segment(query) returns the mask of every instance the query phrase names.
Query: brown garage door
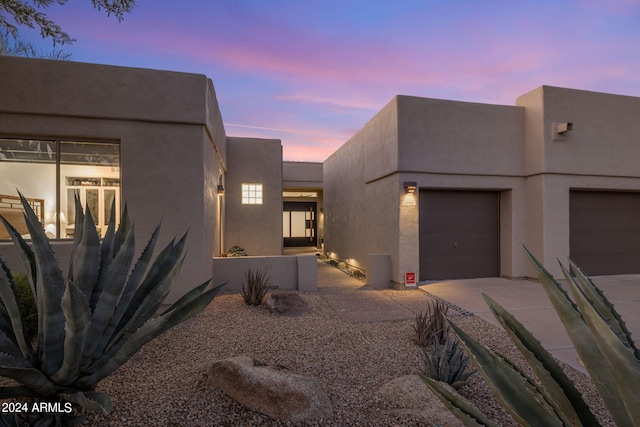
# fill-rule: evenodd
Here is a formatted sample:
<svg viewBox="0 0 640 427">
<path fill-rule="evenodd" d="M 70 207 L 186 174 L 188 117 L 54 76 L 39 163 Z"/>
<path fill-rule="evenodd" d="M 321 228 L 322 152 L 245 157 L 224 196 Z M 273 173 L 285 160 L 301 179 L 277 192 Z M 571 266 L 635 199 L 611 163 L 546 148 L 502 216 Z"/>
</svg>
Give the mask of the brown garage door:
<svg viewBox="0 0 640 427">
<path fill-rule="evenodd" d="M 589 275 L 640 273 L 640 193 L 622 192 L 570 191 L 570 257 Z"/>
<path fill-rule="evenodd" d="M 458 279 L 499 276 L 499 192 L 477 191 L 421 190 L 419 195 L 420 205 L 420 280 Z"/>
</svg>

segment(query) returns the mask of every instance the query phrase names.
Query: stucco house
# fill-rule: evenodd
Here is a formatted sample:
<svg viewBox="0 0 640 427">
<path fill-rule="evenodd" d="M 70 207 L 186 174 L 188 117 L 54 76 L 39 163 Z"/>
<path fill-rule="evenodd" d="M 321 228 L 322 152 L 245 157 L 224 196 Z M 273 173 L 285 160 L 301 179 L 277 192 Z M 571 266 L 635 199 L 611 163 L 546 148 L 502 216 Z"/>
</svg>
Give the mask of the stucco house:
<svg viewBox="0 0 640 427">
<path fill-rule="evenodd" d="M 532 276 L 520 245 L 521 241 L 555 274 L 561 274 L 556 260 L 574 259 L 589 275 L 640 273 L 640 120 L 640 98 L 544 86 L 518 97 L 515 107 L 397 96 L 355 135 L 324 162 L 325 249 L 329 255 L 372 272 L 371 281 L 384 283 L 389 279 L 397 285 L 433 280 L 501 276 L 514 278 Z M 386 262 L 388 269 L 378 267 Z"/>
<path fill-rule="evenodd" d="M 366 270 L 368 281 L 376 287 L 404 286 L 427 280 L 492 276 L 523 277 L 530 275 L 519 242 L 525 243 L 548 267 L 570 255 L 591 274 L 639 273 L 640 244 L 640 174 L 637 170 L 640 98 L 543 86 L 517 99 L 515 107 L 397 96 L 323 163 L 283 161 L 281 140 L 227 136 L 212 82 L 204 75 L 50 60 L 0 57 L 0 213 L 21 226 L 20 206 L 16 204 L 16 188 L 25 195 L 40 216 L 62 266 L 67 265 L 75 223 L 71 206 L 74 193 L 90 208 L 102 232 L 109 217 L 109 205 L 115 200 L 118 215 L 126 201 L 141 245 L 162 219 L 161 243 L 189 231 L 188 256 L 171 301 L 212 275 L 224 276 L 215 261 L 234 245 L 242 246 L 251 256 L 281 256 L 289 246 L 318 247 L 328 256 Z M 0 255 L 13 267 L 20 264 L 6 235 L 0 230 Z M 292 266 L 293 276 L 307 267 Z"/>
<path fill-rule="evenodd" d="M 67 266 L 74 229 L 73 193 L 78 193 L 84 205 L 89 205 L 100 231 L 104 232 L 110 214 L 108 208 L 114 200 L 118 216 L 125 201 L 136 228 L 140 250 L 158 223 L 162 221 L 160 244 L 188 231 L 188 254 L 176 287 L 168 297 L 171 301 L 212 275 L 212 258 L 221 255 L 233 245 L 243 246 L 249 255 L 281 255 L 285 244 L 317 244 L 319 225 L 316 218 L 322 205 L 322 165 L 282 161 L 281 141 L 226 136 L 212 81 L 203 75 L 49 60 L 0 57 L 0 212 L 25 232 L 16 189 L 24 194 L 39 214 L 62 266 Z M 0 233 L 0 255 L 14 268 L 21 265 L 4 229 Z M 287 230 L 283 228 L 285 211 L 291 216 Z"/>
</svg>

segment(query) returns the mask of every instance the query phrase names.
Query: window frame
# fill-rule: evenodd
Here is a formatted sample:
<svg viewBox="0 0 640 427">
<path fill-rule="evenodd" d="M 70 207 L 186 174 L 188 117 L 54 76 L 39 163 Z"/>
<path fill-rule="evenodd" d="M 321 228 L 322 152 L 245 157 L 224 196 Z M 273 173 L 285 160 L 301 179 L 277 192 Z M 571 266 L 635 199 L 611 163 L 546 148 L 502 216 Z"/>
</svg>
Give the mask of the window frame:
<svg viewBox="0 0 640 427">
<path fill-rule="evenodd" d="M 241 183 L 241 205 L 262 205 L 264 202 L 264 188 L 263 183 L 255 182 L 250 182 L 246 183 Z"/>
</svg>

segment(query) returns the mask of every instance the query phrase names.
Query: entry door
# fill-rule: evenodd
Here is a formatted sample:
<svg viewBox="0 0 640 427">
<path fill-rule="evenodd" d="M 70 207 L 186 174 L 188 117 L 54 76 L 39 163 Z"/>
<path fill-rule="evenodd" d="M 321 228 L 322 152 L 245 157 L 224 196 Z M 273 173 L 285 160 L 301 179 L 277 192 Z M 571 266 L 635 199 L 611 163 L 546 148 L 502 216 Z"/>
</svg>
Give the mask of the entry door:
<svg viewBox="0 0 640 427">
<path fill-rule="evenodd" d="M 420 207 L 420 280 L 460 279 L 499 276 L 500 271 L 499 258 L 499 192 L 488 191 L 422 190 L 419 195 Z"/>
<path fill-rule="evenodd" d="M 284 247 L 317 246 L 316 202 L 284 202 L 283 217 L 283 229 Z"/>
</svg>

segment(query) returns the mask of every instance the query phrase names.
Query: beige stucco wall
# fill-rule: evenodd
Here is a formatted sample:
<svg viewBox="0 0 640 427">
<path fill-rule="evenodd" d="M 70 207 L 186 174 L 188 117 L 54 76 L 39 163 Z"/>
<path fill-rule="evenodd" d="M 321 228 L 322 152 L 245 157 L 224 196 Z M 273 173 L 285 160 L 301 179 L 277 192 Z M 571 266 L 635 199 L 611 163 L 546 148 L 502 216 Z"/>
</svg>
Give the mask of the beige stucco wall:
<svg viewBox="0 0 640 427">
<path fill-rule="evenodd" d="M 243 247 L 250 256 L 267 255 L 281 255 L 283 242 L 282 221 L 282 148 L 280 140 L 250 138 L 228 137 L 227 152 L 227 160 L 228 172 L 226 178 L 224 199 L 225 207 L 225 251 L 235 245 Z M 261 183 L 263 187 L 263 205 L 242 205 L 241 200 L 241 183 Z"/>
<path fill-rule="evenodd" d="M 518 98 L 516 104 L 525 108 L 525 134 L 527 183 L 527 244 L 537 257 L 556 275 L 562 275 L 555 259 L 565 261 L 569 255 L 569 191 L 573 189 L 640 191 L 640 175 L 637 164 L 640 153 L 638 138 L 640 134 L 640 123 L 637 118 L 640 107 L 640 98 L 547 86 L 542 86 Z M 564 122 L 573 123 L 573 129 L 562 135 L 555 133 L 555 125 Z"/>
<path fill-rule="evenodd" d="M 397 96 L 360 131 L 325 161 L 325 204 L 328 215 L 327 248 L 338 259 L 353 258 L 367 260 L 370 253 L 389 253 L 391 257 L 391 281 L 403 285 L 405 272 L 415 272 L 419 277 L 419 190 L 413 195 L 405 194 L 404 181 L 416 182 L 419 188 L 473 189 L 499 191 L 501 195 L 501 275 L 512 277 L 524 275 L 523 258 L 513 252 L 519 241 L 526 234 L 524 204 L 525 195 L 523 127 L 524 113 L 523 108 Z"/>
<path fill-rule="evenodd" d="M 368 270 L 369 253 L 388 253 L 392 255 L 392 262 L 397 270 L 399 217 L 398 204 L 398 178 L 392 174 L 397 168 L 397 147 L 394 143 L 397 139 L 397 105 L 395 99 L 376 115 L 357 133 L 324 162 L 325 251 L 333 258 L 344 260 L 349 257 L 349 264 Z"/>
<path fill-rule="evenodd" d="M 226 140 L 212 82 L 202 75 L 77 63 L 72 62 L 0 57 L 0 135 L 4 137 L 83 140 L 92 141 L 118 141 L 121 149 L 121 181 L 122 199 L 127 203 L 136 228 L 137 248 L 140 252 L 156 225 L 163 219 L 158 246 L 166 245 L 172 238 L 190 230 L 187 248 L 188 255 L 176 284 L 167 301 L 174 301 L 182 294 L 211 276 L 211 260 L 214 255 L 216 236 L 216 226 L 209 217 L 217 208 L 216 186 L 218 171 L 226 169 L 223 156 Z M 62 266 L 68 265 L 68 242 L 59 241 L 52 243 Z M 0 243 L 0 254 L 12 257 L 10 244 Z"/>
</svg>

